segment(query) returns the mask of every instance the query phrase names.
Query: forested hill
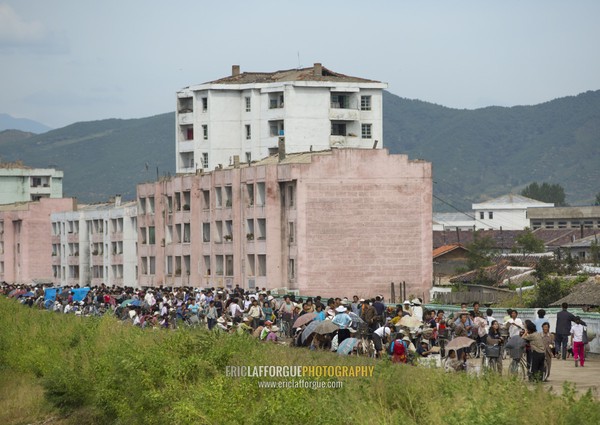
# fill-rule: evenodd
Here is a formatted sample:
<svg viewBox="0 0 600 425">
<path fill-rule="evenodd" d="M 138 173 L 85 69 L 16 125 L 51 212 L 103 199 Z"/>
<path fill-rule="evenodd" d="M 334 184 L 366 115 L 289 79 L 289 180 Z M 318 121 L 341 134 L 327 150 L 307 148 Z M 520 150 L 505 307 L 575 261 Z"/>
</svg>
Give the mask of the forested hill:
<svg viewBox="0 0 600 425">
<path fill-rule="evenodd" d="M 386 93 L 384 99 L 384 145 L 394 152 L 406 152 L 410 157 L 426 159 L 433 163 L 436 195 L 461 208 L 469 209 L 471 202 L 511 192 L 517 192 L 532 181 L 558 183 L 565 188 L 568 202 L 572 204 L 591 203 L 600 188 L 600 91 L 588 91 L 577 96 L 565 97 L 534 106 L 490 107 L 473 110 L 453 109 L 416 100 L 405 99 Z"/>
<path fill-rule="evenodd" d="M 490 107 L 473 110 L 454 109 L 416 100 L 405 99 L 386 92 L 384 96 L 384 145 L 393 153 L 406 153 L 412 158 L 420 158 L 433 162 L 436 196 L 461 209 L 470 209 L 470 203 L 512 191 L 516 193 L 532 181 L 558 183 L 565 188 L 568 202 L 572 204 L 591 203 L 600 187 L 600 91 L 593 91 L 532 106 Z M 117 119 L 78 123 L 42 134 L 23 137 L 4 137 L 0 132 L 0 158 L 4 161 L 22 160 L 27 165 L 44 167 L 53 166 L 65 171 L 64 191 L 66 196 L 76 196 L 83 202 L 102 201 L 119 192 L 129 199 L 134 197 L 136 183 L 155 180 L 158 174 L 173 173 L 175 169 L 175 118 L 173 112 L 147 118 L 123 120 Z M 449 207 L 437 203 L 436 209 L 441 210 Z"/>
</svg>

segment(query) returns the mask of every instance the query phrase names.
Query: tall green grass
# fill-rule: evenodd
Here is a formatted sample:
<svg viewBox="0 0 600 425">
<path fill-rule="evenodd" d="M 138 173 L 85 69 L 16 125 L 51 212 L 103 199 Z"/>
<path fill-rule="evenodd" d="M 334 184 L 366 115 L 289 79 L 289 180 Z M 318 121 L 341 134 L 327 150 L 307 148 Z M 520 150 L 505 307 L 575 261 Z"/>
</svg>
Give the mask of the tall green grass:
<svg viewBox="0 0 600 425">
<path fill-rule="evenodd" d="M 478 377 L 445 374 L 438 370 L 396 365 L 389 362 L 346 357 L 263 343 L 243 335 L 227 335 L 199 330 L 145 331 L 122 324 L 110 317 L 95 319 L 61 315 L 28 309 L 8 300 L 0 299 L 0 363 L 4 370 L 36 376 L 43 385 L 46 399 L 77 423 L 158 424 L 267 424 L 274 423 L 297 424 L 313 423 L 336 424 L 360 423 L 395 424 L 533 424 L 600 423 L 600 406 L 589 393 L 577 398 L 568 387 L 563 397 L 552 395 L 542 387 L 531 388 L 520 382 L 503 379 L 493 375 Z M 227 365 L 272 365 L 375 365 L 374 377 L 342 378 L 344 385 L 339 389 L 260 389 L 257 382 L 262 378 L 229 378 L 224 373 Z"/>
</svg>

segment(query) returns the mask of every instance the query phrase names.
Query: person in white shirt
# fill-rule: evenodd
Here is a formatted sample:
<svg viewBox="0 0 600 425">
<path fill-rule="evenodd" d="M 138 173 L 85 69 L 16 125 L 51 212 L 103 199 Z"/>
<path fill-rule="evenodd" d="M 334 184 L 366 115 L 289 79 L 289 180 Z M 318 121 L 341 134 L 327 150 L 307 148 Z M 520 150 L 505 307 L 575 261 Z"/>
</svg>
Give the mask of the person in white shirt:
<svg viewBox="0 0 600 425">
<path fill-rule="evenodd" d="M 522 320 L 517 317 L 519 313 L 515 310 L 511 310 L 511 318 L 505 322 L 505 326 L 509 332 L 509 337 L 518 336 L 523 329 L 524 331 L 524 326 Z"/>
<path fill-rule="evenodd" d="M 376 352 L 378 353 L 379 357 L 383 357 L 384 352 L 384 348 L 383 344 L 391 337 L 391 328 L 387 326 L 381 326 L 372 333 L 373 341 L 375 348 Z"/>
<path fill-rule="evenodd" d="M 582 323 L 580 317 L 575 317 L 574 323 L 571 327 L 571 331 L 570 332 L 573 351 L 573 355 L 575 363 L 575 367 L 578 367 L 579 363 L 584 368 L 585 353 L 583 337 L 584 333 L 586 329 Z"/>
<path fill-rule="evenodd" d="M 240 307 L 238 303 L 237 304 L 238 300 L 236 299 L 235 301 L 231 303 L 229 307 L 230 311 L 230 315 L 233 321 L 237 322 L 241 321 L 243 315 L 243 311 Z"/>
</svg>

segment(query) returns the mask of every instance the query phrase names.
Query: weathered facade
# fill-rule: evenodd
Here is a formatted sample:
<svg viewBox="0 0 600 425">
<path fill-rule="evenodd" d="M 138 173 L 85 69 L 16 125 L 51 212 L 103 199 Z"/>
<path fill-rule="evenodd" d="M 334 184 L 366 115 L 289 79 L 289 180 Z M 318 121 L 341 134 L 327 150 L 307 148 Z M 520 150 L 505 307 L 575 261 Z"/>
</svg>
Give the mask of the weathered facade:
<svg viewBox="0 0 600 425">
<path fill-rule="evenodd" d="M 233 286 L 237 284 L 247 289 L 285 287 L 298 290 L 303 294 L 371 296 L 387 292 L 391 281 L 406 281 L 408 293 L 426 297 L 432 282 L 432 191 L 431 164 L 423 161 L 409 161 L 405 155 L 390 155 L 386 150 L 335 149 L 330 151 L 289 154 L 284 159 L 274 155 L 249 166 L 235 162 L 234 166 L 199 175 L 180 175 L 167 180 L 138 186 L 139 264 L 139 284 L 143 286 L 173 285 L 216 286 Z"/>
</svg>

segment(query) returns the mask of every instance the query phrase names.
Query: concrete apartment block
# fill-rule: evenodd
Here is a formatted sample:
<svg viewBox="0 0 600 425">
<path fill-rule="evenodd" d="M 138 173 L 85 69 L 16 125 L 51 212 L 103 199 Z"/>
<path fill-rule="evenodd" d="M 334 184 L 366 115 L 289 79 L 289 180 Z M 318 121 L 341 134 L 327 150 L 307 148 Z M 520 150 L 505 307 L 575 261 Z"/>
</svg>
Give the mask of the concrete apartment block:
<svg viewBox="0 0 600 425">
<path fill-rule="evenodd" d="M 105 203 L 82 205 L 74 211 L 52 214 L 52 267 L 53 283 L 63 286 L 67 285 L 96 286 L 101 284 L 123 286 L 137 286 L 137 202 L 122 202 L 119 195 L 113 200 Z"/>
<path fill-rule="evenodd" d="M 0 205 L 0 281 L 6 281 L 12 283 L 29 283 L 33 281 L 52 282 L 52 266 L 50 249 L 51 243 L 51 224 L 50 215 L 55 212 L 73 210 L 76 201 L 71 198 L 42 198 L 35 202 Z"/>
<path fill-rule="evenodd" d="M 0 163 L 0 204 L 10 204 L 20 202 L 38 201 L 41 198 L 62 198 L 63 172 L 55 169 L 36 169 L 27 167 L 19 163 Z"/>
<path fill-rule="evenodd" d="M 390 282 L 406 281 L 408 294 L 426 297 L 432 281 L 432 192 L 431 163 L 410 160 L 404 155 L 390 155 L 385 149 L 335 149 L 327 151 L 274 155 L 251 165 L 243 164 L 197 175 L 180 175 L 160 182 L 138 185 L 138 240 L 139 282 L 140 286 L 179 285 L 232 287 L 238 284 L 247 289 L 285 287 L 307 295 L 368 297 L 380 294 L 389 296 Z"/>
</svg>

